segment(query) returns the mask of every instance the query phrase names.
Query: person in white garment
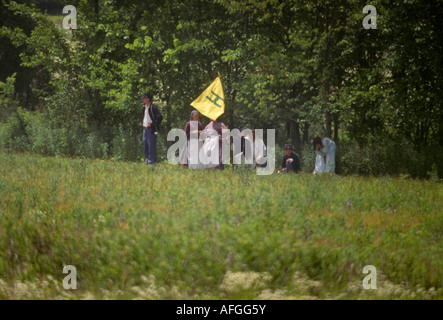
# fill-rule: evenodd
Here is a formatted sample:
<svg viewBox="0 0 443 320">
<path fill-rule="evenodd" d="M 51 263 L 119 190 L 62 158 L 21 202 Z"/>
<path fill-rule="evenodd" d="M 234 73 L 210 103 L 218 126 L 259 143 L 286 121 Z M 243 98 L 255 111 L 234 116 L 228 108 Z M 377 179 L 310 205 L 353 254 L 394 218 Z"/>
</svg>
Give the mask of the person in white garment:
<svg viewBox="0 0 443 320">
<path fill-rule="evenodd" d="M 251 162 L 252 160 L 251 168 L 255 168 L 256 166 L 263 167 L 267 167 L 267 162 L 262 160 L 267 156 L 266 152 L 266 147 L 262 138 L 256 137 L 255 128 L 250 128 L 250 134 L 245 134 L 244 153 L 246 161 Z M 245 130 L 246 133 L 249 130 Z"/>
<path fill-rule="evenodd" d="M 336 145 L 334 141 L 327 137 L 323 138 L 317 135 L 312 138 L 312 142 L 316 156 L 314 174 L 320 174 L 324 172 L 335 172 L 335 164 Z"/>
<path fill-rule="evenodd" d="M 203 124 L 199 120 L 199 113 L 197 110 L 193 110 L 190 115 L 190 121 L 187 122 L 184 130 L 186 134 L 187 138 L 187 143 L 183 149 L 181 156 L 181 161 L 182 167 L 193 169 L 199 169 L 203 168 L 199 160 L 199 152 L 203 144 L 198 138 L 201 133 L 203 129 Z M 195 140 L 191 144 L 191 134 Z"/>
<path fill-rule="evenodd" d="M 205 169 L 209 168 L 213 168 L 219 170 L 224 170 L 224 165 L 223 160 L 225 156 L 224 149 L 224 143 L 229 147 L 229 131 L 224 123 L 217 119 L 210 122 L 205 128 L 202 132 L 202 136 L 205 140 L 202 147 L 201 146 L 199 161 L 201 160 L 201 167 Z"/>
</svg>

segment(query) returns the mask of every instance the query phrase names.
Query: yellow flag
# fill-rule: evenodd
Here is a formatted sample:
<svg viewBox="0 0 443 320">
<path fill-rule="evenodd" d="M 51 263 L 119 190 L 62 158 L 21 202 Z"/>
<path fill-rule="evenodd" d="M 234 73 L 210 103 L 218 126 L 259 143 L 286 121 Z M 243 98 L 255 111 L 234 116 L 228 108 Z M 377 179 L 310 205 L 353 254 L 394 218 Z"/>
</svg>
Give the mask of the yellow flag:
<svg viewBox="0 0 443 320">
<path fill-rule="evenodd" d="M 215 121 L 220 115 L 224 113 L 225 106 L 223 89 L 220 77 L 217 77 L 209 87 L 196 99 L 190 104 L 202 114 Z"/>
</svg>

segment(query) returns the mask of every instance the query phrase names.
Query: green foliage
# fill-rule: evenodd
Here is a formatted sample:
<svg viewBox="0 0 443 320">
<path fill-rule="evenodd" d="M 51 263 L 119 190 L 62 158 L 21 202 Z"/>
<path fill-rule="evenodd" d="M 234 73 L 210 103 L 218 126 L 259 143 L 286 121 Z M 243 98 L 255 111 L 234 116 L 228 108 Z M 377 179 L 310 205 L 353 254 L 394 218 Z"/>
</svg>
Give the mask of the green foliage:
<svg viewBox="0 0 443 320">
<path fill-rule="evenodd" d="M 442 299 L 442 237 L 443 119 L 442 29 L 438 26 L 443 2 L 415 0 L 395 4 L 385 0 L 372 1 L 378 12 L 378 30 L 365 30 L 362 26 L 362 3 L 348 0 L 325 2 L 258 0 L 114 1 L 77 1 L 78 30 L 64 30 L 50 17 L 22 1 L 1 0 L 0 10 L 0 298 L 103 298 L 188 299 L 192 298 L 257 299 L 287 298 Z M 220 72 L 227 106 L 223 119 L 229 127 L 275 128 L 277 144 L 294 143 L 305 174 L 257 177 L 247 167 L 233 171 L 182 171 L 163 162 L 154 168 L 116 160 L 139 162 L 142 157 L 141 92 L 151 91 L 164 117 L 158 140 L 158 161 L 164 162 L 167 148 L 166 135 L 171 128 L 183 128 L 191 109 L 189 105 Z M 314 133 L 335 138 L 337 145 L 337 172 L 348 176 L 312 175 L 315 155 L 308 141 Z M 80 290 L 72 294 L 61 289 L 62 265 L 73 264 L 79 268 Z M 375 264 L 380 272 L 379 292 L 361 290 L 362 266 Z M 283 150 L 276 146 L 276 163 L 279 167 Z M 386 177 L 355 177 L 354 174 Z M 413 181 L 416 176 L 431 181 Z M 112 159 L 91 161 L 83 158 Z"/>
<path fill-rule="evenodd" d="M 11 151 L 30 151 L 42 155 L 66 155 L 93 158 L 108 158 L 109 154 L 109 144 L 106 142 L 107 132 L 95 128 L 91 130 L 82 130 L 77 127 L 56 126 L 53 121 L 49 120 L 46 114 L 42 113 L 30 112 L 19 108 L 17 113 L 9 117 L 7 122 L 3 125 L 0 131 L 0 146 L 5 149 Z"/>
<path fill-rule="evenodd" d="M 314 171 L 315 163 L 315 157 L 316 155 L 311 145 L 306 145 L 303 149 L 300 159 L 300 162 L 305 172 L 312 172 Z"/>
<path fill-rule="evenodd" d="M 14 84 L 16 80 L 16 72 L 11 76 L 6 78 L 6 82 L 0 82 L 0 120 L 4 120 L 15 110 L 16 110 L 19 104 L 16 97 Z"/>
<path fill-rule="evenodd" d="M 0 38 L 2 39 L 0 48 L 2 67 L 0 73 L 0 81 L 15 73 L 17 74 L 15 90 L 22 107 L 33 110 L 40 104 L 41 100 L 54 92 L 54 85 L 53 80 L 69 69 L 69 51 L 64 33 L 35 8 L 13 1 L 1 1 L 0 5 L 1 11 Z"/>
<path fill-rule="evenodd" d="M 0 129 L 0 145 L 1 149 L 13 151 L 24 151 L 29 150 L 29 141 L 26 132 L 25 126 L 25 122 L 23 118 L 20 113 L 15 113 L 7 119 L 7 121 L 1 124 Z"/>
<path fill-rule="evenodd" d="M 113 139 L 112 143 L 113 147 L 112 152 L 113 158 L 117 160 L 123 160 L 134 161 L 138 160 L 138 156 L 140 152 L 140 147 L 142 144 L 141 137 L 139 133 L 137 134 L 124 129 L 123 126 L 119 125 L 117 133 Z"/>
<path fill-rule="evenodd" d="M 351 174 L 372 175 L 379 176 L 388 173 L 395 175 L 404 175 L 414 177 L 429 178 L 428 172 L 433 163 L 439 163 L 438 155 L 442 148 L 438 146 L 427 147 L 423 152 L 418 152 L 414 147 L 412 142 L 405 139 L 398 141 L 385 138 L 378 138 L 371 136 L 364 146 L 360 146 L 356 143 L 350 142 L 342 142 L 338 150 L 337 157 L 340 161 L 340 172 L 344 174 Z"/>
<path fill-rule="evenodd" d="M 443 132 L 441 46 L 441 34 L 436 13 L 442 10 L 442 3 L 417 0 L 398 5 L 382 0 L 373 2 L 378 14 L 378 27 L 375 31 L 362 28 L 362 3 L 346 0 L 318 3 L 295 0 L 282 1 L 266 0 L 236 1 L 230 0 L 149 1 L 137 1 L 131 3 L 119 1 L 79 1 L 77 7 L 79 30 L 62 30 L 47 16 L 33 7 L 13 1 L 2 1 L 0 15 L 1 58 L 0 82 L 15 74 L 15 97 L 8 93 L 8 108 L 0 111 L 2 122 L 14 113 L 19 105 L 26 110 L 42 112 L 54 122 L 28 128 L 32 135 L 42 137 L 31 142 L 36 147 L 30 149 L 43 154 L 64 154 L 136 160 L 140 157 L 135 141 L 139 140 L 141 92 L 152 91 L 164 117 L 159 142 L 162 158 L 167 147 L 166 134 L 172 128 L 182 128 L 191 110 L 190 104 L 217 75 L 221 73 L 227 107 L 223 119 L 230 128 L 240 127 L 275 128 L 278 146 L 291 142 L 301 156 L 313 133 L 331 137 L 344 147 L 338 149 L 337 170 L 344 173 L 393 174 L 400 172 L 426 178 L 434 165 L 439 176 L 443 177 L 443 166 L 440 158 Z M 400 145 L 408 156 L 400 167 L 395 153 L 390 152 L 391 145 Z M 79 150 L 70 149 L 64 130 L 78 136 Z M 8 140 L 10 129 L 1 129 L 2 142 Z M 307 154 L 303 161 L 307 167 L 312 165 Z M 53 139 L 47 135 L 55 129 Z M 43 140 L 54 146 L 43 146 Z"/>
</svg>

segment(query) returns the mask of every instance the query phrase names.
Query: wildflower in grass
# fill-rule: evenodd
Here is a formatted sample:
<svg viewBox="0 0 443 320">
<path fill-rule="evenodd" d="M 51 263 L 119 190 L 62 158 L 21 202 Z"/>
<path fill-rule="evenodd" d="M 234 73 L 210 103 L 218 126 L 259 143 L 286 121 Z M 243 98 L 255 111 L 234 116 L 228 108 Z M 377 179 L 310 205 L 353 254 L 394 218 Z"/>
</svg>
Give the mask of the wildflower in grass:
<svg viewBox="0 0 443 320">
<path fill-rule="evenodd" d="M 268 284 L 271 279 L 271 275 L 267 273 L 249 272 L 232 272 L 228 271 L 226 274 L 220 287 L 222 290 L 228 293 L 232 293 L 243 290 L 259 290 L 265 288 Z"/>
</svg>

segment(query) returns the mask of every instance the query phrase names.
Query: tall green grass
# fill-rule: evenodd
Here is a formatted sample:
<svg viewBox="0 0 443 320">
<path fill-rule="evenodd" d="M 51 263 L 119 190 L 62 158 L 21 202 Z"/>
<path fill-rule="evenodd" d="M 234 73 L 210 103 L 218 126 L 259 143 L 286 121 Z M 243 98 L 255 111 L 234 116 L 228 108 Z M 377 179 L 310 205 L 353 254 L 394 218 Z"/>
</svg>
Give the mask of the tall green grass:
<svg viewBox="0 0 443 320">
<path fill-rule="evenodd" d="M 187 299 L 349 299 L 443 299 L 443 241 L 442 184 L 437 182 L 391 178 L 344 177 L 325 175 L 317 177 L 310 174 L 258 176 L 251 170 L 198 171 L 186 170 L 164 163 L 151 167 L 138 163 L 39 156 L 28 154 L 9 154 L 0 152 L 0 299 L 61 298 L 77 299 L 98 298 Z M 78 290 L 65 290 L 62 286 L 64 265 L 74 265 L 78 273 Z M 375 265 L 378 275 L 377 290 L 364 290 L 362 285 L 364 265 Z"/>
</svg>

